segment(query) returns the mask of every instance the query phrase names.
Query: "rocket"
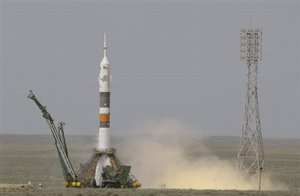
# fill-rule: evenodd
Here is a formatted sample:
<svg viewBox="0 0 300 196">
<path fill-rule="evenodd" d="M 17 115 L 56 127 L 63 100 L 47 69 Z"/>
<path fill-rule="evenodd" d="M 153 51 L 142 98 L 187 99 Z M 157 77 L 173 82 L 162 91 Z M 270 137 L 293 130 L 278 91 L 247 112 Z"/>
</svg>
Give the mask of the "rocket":
<svg viewBox="0 0 300 196">
<path fill-rule="evenodd" d="M 92 183 L 97 187 L 110 187 L 119 188 L 123 187 L 130 188 L 136 188 L 141 187 L 140 182 L 130 172 L 131 166 L 123 165 L 118 159 L 115 154 L 116 150 L 110 146 L 110 111 L 111 73 L 111 69 L 110 64 L 107 57 L 107 49 L 106 34 L 104 34 L 104 55 L 100 65 L 98 80 L 99 84 L 100 103 L 99 112 L 99 134 L 97 150 L 96 154 L 98 158 L 98 161 L 96 166 L 94 178 Z"/>
<path fill-rule="evenodd" d="M 98 150 L 108 150 L 110 147 L 110 93 L 111 73 L 111 69 L 107 56 L 107 48 L 108 50 L 106 39 L 106 32 L 104 35 L 104 45 L 103 49 L 104 51 L 104 55 L 102 60 L 100 64 L 100 70 L 98 78 L 99 86 L 100 99 L 99 118 L 99 139 Z"/>
<path fill-rule="evenodd" d="M 107 48 L 108 50 L 106 39 L 106 33 L 104 33 L 104 45 L 103 49 L 104 51 L 104 55 L 102 60 L 100 64 L 100 70 L 98 78 L 99 86 L 100 101 L 99 114 L 99 132 L 98 145 L 97 150 L 102 152 L 111 150 L 110 149 L 110 94 L 111 72 L 111 68 L 107 56 Z M 112 165 L 111 158 L 107 154 L 103 154 L 99 159 L 96 167 L 95 176 L 96 186 L 100 186 L 103 180 L 102 178 L 103 168 L 107 167 Z"/>
</svg>

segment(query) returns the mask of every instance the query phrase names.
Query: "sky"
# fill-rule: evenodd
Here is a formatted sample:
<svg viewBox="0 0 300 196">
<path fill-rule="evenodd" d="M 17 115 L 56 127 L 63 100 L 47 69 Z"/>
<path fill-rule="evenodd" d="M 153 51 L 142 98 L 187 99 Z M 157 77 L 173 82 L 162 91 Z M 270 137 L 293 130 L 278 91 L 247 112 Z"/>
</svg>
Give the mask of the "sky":
<svg viewBox="0 0 300 196">
<path fill-rule="evenodd" d="M 258 66 L 258 86 L 260 117 L 263 137 L 300 138 L 300 1 L 177 1 L 173 0 L 163 1 L 99 1 L 91 0 L 87 1 L 71 0 L 59 1 L 33 0 L 15 1 L 1 0 L 1 133 L 26 134 L 51 134 L 35 103 L 27 98 L 28 90 L 32 89 L 42 104 L 46 106 L 57 124 L 62 120 L 66 123 L 65 134 L 98 135 L 99 94 L 98 87 L 99 64 L 103 56 L 103 33 L 107 32 L 108 46 L 108 58 L 112 67 L 111 128 L 113 134 L 126 133 L 146 122 L 159 122 L 165 119 L 171 119 L 193 127 L 198 131 L 206 135 L 223 135 L 240 136 L 243 119 L 246 90 L 247 70 L 246 63 L 240 60 L 240 28 L 257 27 L 262 28 L 263 34 L 262 59 Z"/>
</svg>

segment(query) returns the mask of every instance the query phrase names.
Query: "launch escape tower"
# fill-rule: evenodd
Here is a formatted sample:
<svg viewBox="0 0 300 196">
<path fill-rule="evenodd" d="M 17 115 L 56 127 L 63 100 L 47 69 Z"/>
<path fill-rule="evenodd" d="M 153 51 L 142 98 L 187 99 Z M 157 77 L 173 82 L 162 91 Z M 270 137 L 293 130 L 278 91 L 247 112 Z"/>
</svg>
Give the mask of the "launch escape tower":
<svg viewBox="0 0 300 196">
<path fill-rule="evenodd" d="M 257 176 L 258 188 L 260 191 L 261 187 L 261 174 L 264 168 L 264 155 L 260 122 L 259 111 L 258 99 L 257 86 L 257 78 L 258 62 L 262 57 L 262 33 L 261 29 L 241 29 L 240 36 L 241 48 L 241 60 L 246 61 L 248 70 L 247 77 L 248 78 L 247 85 L 246 97 L 245 110 L 240 141 L 240 143 L 237 160 L 238 169 L 244 171 L 254 179 L 255 181 Z"/>
</svg>

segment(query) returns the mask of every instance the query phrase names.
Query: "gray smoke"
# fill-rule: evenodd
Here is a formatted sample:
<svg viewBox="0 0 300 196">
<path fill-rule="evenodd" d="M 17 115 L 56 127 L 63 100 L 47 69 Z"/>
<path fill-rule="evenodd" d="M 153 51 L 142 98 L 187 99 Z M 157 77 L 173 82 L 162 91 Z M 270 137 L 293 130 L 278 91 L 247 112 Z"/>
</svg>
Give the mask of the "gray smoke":
<svg viewBox="0 0 300 196">
<path fill-rule="evenodd" d="M 244 179 L 241 174 L 237 173 L 234 164 L 227 160 L 222 160 L 213 154 L 204 143 L 201 135 L 201 131 L 194 128 L 184 123 L 169 119 L 158 121 L 149 121 L 136 127 L 130 131 L 130 134 L 124 135 L 120 138 L 119 142 L 113 145 L 118 149 L 118 155 L 123 162 L 132 166 L 132 171 L 142 184 L 143 188 L 157 188 L 161 187 L 186 189 L 190 188 L 195 189 L 256 189 L 258 187 L 251 182 Z M 264 173 L 263 182 L 263 188 L 267 190 L 284 189 L 284 186 L 280 184 L 273 184 L 268 176 Z"/>
</svg>

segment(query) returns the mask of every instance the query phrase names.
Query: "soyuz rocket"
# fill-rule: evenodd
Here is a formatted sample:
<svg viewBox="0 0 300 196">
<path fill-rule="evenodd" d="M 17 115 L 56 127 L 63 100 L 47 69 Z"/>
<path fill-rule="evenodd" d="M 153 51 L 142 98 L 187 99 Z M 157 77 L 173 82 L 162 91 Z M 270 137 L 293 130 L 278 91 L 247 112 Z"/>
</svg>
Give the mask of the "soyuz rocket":
<svg viewBox="0 0 300 196">
<path fill-rule="evenodd" d="M 102 60 L 100 64 L 100 70 L 98 78 L 99 86 L 100 101 L 99 114 L 99 134 L 97 150 L 97 155 L 98 161 L 94 172 L 93 187 L 102 187 L 125 188 L 135 188 L 142 187 L 140 183 L 133 175 L 130 171 L 131 166 L 125 165 L 122 164 L 115 154 L 116 150 L 110 146 L 110 94 L 111 90 L 110 86 L 111 80 L 111 69 L 110 64 L 107 57 L 107 49 L 106 34 L 104 34 L 104 55 Z"/>
<path fill-rule="evenodd" d="M 111 73 L 111 69 L 107 56 L 107 49 L 108 49 L 106 41 L 106 34 L 104 34 L 104 46 L 103 48 L 104 52 L 104 56 L 100 64 L 100 70 L 98 78 L 99 86 L 100 99 L 99 118 L 99 144 L 98 149 L 101 150 L 106 150 L 110 148 L 110 93 Z"/>
<path fill-rule="evenodd" d="M 104 45 L 103 49 L 104 51 L 104 55 L 102 60 L 100 64 L 100 70 L 98 78 L 99 86 L 100 99 L 99 116 L 99 130 L 98 147 L 97 147 L 99 151 L 106 151 L 110 150 L 110 98 L 111 68 L 107 56 L 107 48 L 108 50 L 106 39 L 106 32 L 104 35 Z M 112 163 L 110 157 L 104 154 L 100 157 L 96 167 L 95 175 L 95 179 L 97 186 L 101 185 L 102 181 L 102 176 L 103 168 L 108 167 L 106 166 L 111 166 Z"/>
</svg>

